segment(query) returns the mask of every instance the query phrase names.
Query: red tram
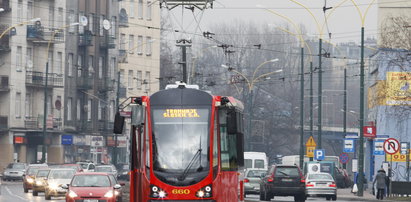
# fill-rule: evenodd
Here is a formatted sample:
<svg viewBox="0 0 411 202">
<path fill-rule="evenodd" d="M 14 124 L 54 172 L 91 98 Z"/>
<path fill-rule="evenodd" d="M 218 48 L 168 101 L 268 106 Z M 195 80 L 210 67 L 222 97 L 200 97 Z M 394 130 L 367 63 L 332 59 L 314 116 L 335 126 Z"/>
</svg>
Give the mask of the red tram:
<svg viewBox="0 0 411 202">
<path fill-rule="evenodd" d="M 150 202 L 161 201 L 178 202 L 182 201 L 187 202 L 203 201 L 208 202 L 237 202 L 243 200 L 243 186 L 239 171 L 243 169 L 244 162 L 242 113 L 243 109 L 242 103 L 232 97 L 216 96 L 200 90 L 187 87 L 182 83 L 171 88 L 157 92 L 150 96 L 133 97 L 131 104 L 132 111 L 131 120 L 131 148 L 130 201 L 137 202 Z"/>
</svg>

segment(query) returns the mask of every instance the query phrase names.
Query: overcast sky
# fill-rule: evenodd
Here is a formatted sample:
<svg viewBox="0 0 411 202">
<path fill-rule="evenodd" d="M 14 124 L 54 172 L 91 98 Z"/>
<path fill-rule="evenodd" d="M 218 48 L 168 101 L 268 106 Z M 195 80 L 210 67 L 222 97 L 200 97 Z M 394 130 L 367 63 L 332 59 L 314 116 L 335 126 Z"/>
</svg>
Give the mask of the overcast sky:
<svg viewBox="0 0 411 202">
<path fill-rule="evenodd" d="M 290 0 L 215 0 L 213 8 L 206 9 L 202 13 L 197 10 L 194 16 L 188 9 L 184 9 L 180 6 L 171 10 L 167 14 L 172 21 L 175 29 L 183 29 L 190 32 L 196 31 L 199 35 L 204 31 L 214 32 L 209 28 L 214 24 L 224 22 L 228 22 L 239 19 L 248 22 L 252 22 L 264 24 L 282 24 L 287 23 L 287 21 L 261 8 L 263 6 L 288 17 L 298 24 L 304 24 L 307 30 L 310 35 L 318 35 L 319 31 L 313 18 L 308 11 Z M 334 11 L 328 20 L 329 30 L 332 34 L 332 42 L 336 43 L 352 41 L 359 42 L 360 38 L 361 21 L 357 10 L 350 0 L 346 0 L 343 4 Z M 317 19 L 321 26 L 324 22 L 324 15 L 322 9 L 326 1 L 327 7 L 336 6 L 345 0 L 298 0 L 303 4 L 310 9 Z M 365 36 L 376 37 L 377 32 L 377 4 L 378 0 L 376 0 L 369 10 L 366 17 L 365 24 Z M 363 15 L 367 7 L 373 0 L 353 0 L 357 3 Z M 323 38 L 328 40 L 327 30 L 325 27 Z M 174 35 L 181 38 L 181 35 Z M 200 26 L 196 26 L 199 22 Z"/>
</svg>

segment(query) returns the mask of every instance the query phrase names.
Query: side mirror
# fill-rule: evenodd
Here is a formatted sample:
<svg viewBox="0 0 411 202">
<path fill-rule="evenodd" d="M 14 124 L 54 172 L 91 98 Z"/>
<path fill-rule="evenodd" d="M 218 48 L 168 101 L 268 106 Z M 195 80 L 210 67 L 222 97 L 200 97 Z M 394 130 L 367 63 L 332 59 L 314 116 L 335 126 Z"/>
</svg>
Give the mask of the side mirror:
<svg viewBox="0 0 411 202">
<path fill-rule="evenodd" d="M 64 189 L 68 189 L 69 187 L 69 185 L 67 184 L 63 184 L 61 187 Z"/>
<path fill-rule="evenodd" d="M 122 186 L 120 184 L 116 184 L 115 186 L 114 184 L 114 189 L 120 189 Z"/>
<path fill-rule="evenodd" d="M 121 186 L 125 186 L 126 184 L 123 182 L 120 183 Z"/>
</svg>

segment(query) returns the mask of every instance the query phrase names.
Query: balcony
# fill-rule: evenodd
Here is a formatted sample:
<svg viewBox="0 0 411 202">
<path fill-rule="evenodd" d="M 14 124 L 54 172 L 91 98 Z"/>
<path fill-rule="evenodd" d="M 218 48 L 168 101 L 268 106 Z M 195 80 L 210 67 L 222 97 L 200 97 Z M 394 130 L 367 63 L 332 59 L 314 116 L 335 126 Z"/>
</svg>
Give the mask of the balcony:
<svg viewBox="0 0 411 202">
<path fill-rule="evenodd" d="M 25 128 L 27 129 L 36 130 L 42 128 L 40 125 L 39 117 L 26 117 L 25 120 Z"/>
<path fill-rule="evenodd" d="M 11 10 L 10 4 L 10 0 L 0 0 L 0 8 L 2 8 L 5 10 L 2 12 L 10 12 Z"/>
<path fill-rule="evenodd" d="M 0 53 L 5 52 L 6 52 L 10 51 L 9 40 L 10 42 L 10 37 L 9 32 L 8 32 L 3 35 L 3 36 L 0 40 Z M 3 33 L 8 27 L 8 25 L 3 24 L 1 25 L 0 26 L 0 33 Z"/>
<path fill-rule="evenodd" d="M 115 47 L 115 37 L 112 35 L 104 35 L 106 36 L 101 36 L 100 39 L 100 48 L 105 49 L 114 49 Z"/>
<path fill-rule="evenodd" d="M 7 130 L 8 128 L 8 116 L 0 116 L 0 131 L 3 130 Z"/>
<path fill-rule="evenodd" d="M 89 119 L 89 121 L 82 120 L 78 120 L 76 125 L 77 131 L 88 132 L 92 131 L 92 123 Z"/>
<path fill-rule="evenodd" d="M 38 44 L 58 43 L 63 43 L 64 41 L 64 30 L 50 29 L 45 30 L 44 26 L 38 25 L 27 25 L 27 40 Z"/>
<path fill-rule="evenodd" d="M 79 78 L 77 78 L 77 88 L 80 90 L 89 90 L 93 88 L 93 78 L 90 76 L 83 76 Z"/>
<path fill-rule="evenodd" d="M 44 87 L 46 78 L 45 73 L 36 71 L 26 71 L 26 84 L 27 86 L 36 87 Z M 63 75 L 54 73 L 48 73 L 47 83 L 47 87 L 50 88 L 62 88 L 63 86 Z"/>
<path fill-rule="evenodd" d="M 78 45 L 81 46 L 92 46 L 92 39 L 93 35 L 92 34 L 89 30 L 85 30 L 84 33 L 82 33 L 78 35 L 79 39 Z"/>
<path fill-rule="evenodd" d="M 9 81 L 9 77 L 7 76 L 0 75 L 0 92 L 8 92 L 10 90 Z"/>
<path fill-rule="evenodd" d="M 26 117 L 25 120 L 25 128 L 29 130 L 42 130 L 43 128 L 43 117 L 44 116 L 40 115 L 36 117 Z M 46 121 L 46 126 L 48 130 L 54 130 L 61 131 L 62 129 L 62 119 L 60 118 L 54 118 L 50 115 L 48 119 Z"/>
<path fill-rule="evenodd" d="M 102 92 L 114 91 L 115 87 L 115 85 L 116 81 L 113 79 L 109 77 L 105 77 L 105 78 L 99 80 L 99 91 Z"/>
<path fill-rule="evenodd" d="M 128 63 L 128 57 L 127 50 L 121 49 L 119 51 L 119 58 L 118 62 L 121 63 Z"/>
</svg>

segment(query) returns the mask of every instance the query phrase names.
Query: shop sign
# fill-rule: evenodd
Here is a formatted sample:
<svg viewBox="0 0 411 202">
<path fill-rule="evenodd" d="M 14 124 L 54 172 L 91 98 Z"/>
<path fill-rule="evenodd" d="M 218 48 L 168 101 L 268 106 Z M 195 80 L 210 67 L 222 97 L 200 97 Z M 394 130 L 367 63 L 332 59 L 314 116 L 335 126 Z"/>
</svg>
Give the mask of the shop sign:
<svg viewBox="0 0 411 202">
<path fill-rule="evenodd" d="M 14 144 L 25 144 L 26 142 L 26 138 L 23 136 L 14 136 L 14 141 L 13 139 Z"/>
<path fill-rule="evenodd" d="M 125 136 L 117 136 L 117 147 L 126 147 L 127 145 L 127 137 Z M 115 144 L 115 137 L 113 136 L 108 136 L 107 139 L 107 146 L 114 146 Z"/>
<path fill-rule="evenodd" d="M 90 145 L 90 136 L 79 135 L 77 136 L 73 136 L 73 145 L 79 145 L 77 146 L 86 145 Z"/>
<path fill-rule="evenodd" d="M 73 143 L 73 136 L 71 135 L 62 135 L 61 140 L 61 144 L 64 145 L 72 145 Z"/>
<path fill-rule="evenodd" d="M 104 146 L 104 137 L 102 136 L 91 136 L 91 142 L 90 146 L 95 147 L 99 147 Z"/>
</svg>

